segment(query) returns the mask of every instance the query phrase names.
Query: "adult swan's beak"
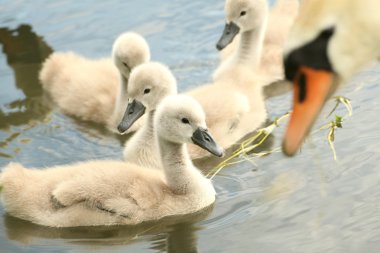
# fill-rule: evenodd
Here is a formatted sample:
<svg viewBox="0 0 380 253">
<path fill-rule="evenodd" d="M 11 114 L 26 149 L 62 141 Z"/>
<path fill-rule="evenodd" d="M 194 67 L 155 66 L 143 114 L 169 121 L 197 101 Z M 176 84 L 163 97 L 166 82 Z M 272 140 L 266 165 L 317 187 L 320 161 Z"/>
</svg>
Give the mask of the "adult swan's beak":
<svg viewBox="0 0 380 253">
<path fill-rule="evenodd" d="M 294 93 L 293 91 L 293 111 L 284 138 L 282 148 L 284 153 L 289 156 L 293 156 L 301 146 L 304 139 L 308 134 L 325 102 L 337 88 L 337 82 L 335 81 L 333 73 L 325 70 L 318 70 L 306 67 L 301 67 L 298 73 L 293 80 Z"/>
<path fill-rule="evenodd" d="M 291 51 L 284 59 L 285 78 L 293 83 L 294 90 L 293 99 L 293 110 L 283 143 L 283 152 L 289 156 L 293 156 L 297 151 L 310 130 L 325 102 L 337 88 L 337 84 L 333 68 L 329 58 L 328 49 L 329 42 L 335 31 L 335 27 L 331 27 L 324 30 L 313 40 Z"/>
</svg>

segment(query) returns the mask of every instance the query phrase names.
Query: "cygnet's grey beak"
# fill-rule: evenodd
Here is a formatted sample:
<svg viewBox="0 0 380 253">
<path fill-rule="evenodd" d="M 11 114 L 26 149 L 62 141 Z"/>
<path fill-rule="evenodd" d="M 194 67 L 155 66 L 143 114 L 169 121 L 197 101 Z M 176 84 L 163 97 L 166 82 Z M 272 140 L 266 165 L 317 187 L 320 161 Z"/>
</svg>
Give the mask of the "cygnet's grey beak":
<svg viewBox="0 0 380 253">
<path fill-rule="evenodd" d="M 212 154 L 216 156 L 221 157 L 224 155 L 224 150 L 217 144 L 213 138 L 210 133 L 208 133 L 207 129 L 197 128 L 197 129 L 193 134 L 191 138 L 194 144 L 195 144 L 208 151 Z"/>
<path fill-rule="evenodd" d="M 127 107 L 124 115 L 121 122 L 120 123 L 117 128 L 120 134 L 121 133 L 122 134 L 126 132 L 133 124 L 136 121 L 145 113 L 145 106 L 140 102 L 135 99 L 130 103 L 129 103 Z"/>
<path fill-rule="evenodd" d="M 216 43 L 216 47 L 218 50 L 222 50 L 223 49 L 233 41 L 234 37 L 238 34 L 240 29 L 235 23 L 231 22 L 228 24 L 226 24 L 222 35 L 217 44 Z"/>
</svg>

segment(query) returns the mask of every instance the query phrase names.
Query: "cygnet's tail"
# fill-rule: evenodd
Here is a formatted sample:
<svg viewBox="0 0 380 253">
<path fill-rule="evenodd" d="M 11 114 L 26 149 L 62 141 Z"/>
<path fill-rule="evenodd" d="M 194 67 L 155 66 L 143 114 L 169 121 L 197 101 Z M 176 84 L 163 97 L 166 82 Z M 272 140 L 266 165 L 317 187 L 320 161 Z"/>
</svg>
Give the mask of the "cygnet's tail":
<svg viewBox="0 0 380 253">
<path fill-rule="evenodd" d="M 1 195 L 1 200 L 6 211 L 11 215 L 18 218 L 30 221 L 41 225 L 50 214 L 51 209 L 49 205 L 50 200 L 45 193 L 47 187 L 37 180 L 35 174 L 38 170 L 28 169 L 17 163 L 11 163 L 3 169 L 0 178 L 0 184 L 2 188 Z"/>
<path fill-rule="evenodd" d="M 42 68 L 39 74 L 39 79 L 41 83 L 43 88 L 46 90 L 50 90 L 50 87 L 55 84 L 55 80 L 63 70 L 66 66 L 69 66 L 75 63 L 76 61 L 80 60 L 80 57 L 74 53 L 70 52 L 66 53 L 54 53 L 49 56 L 44 62 L 42 66 Z"/>
<path fill-rule="evenodd" d="M 2 169 L 2 170 L 0 174 L 0 182 L 1 192 L 4 192 L 6 187 L 8 191 L 8 187 L 14 189 L 11 191 L 17 191 L 22 188 L 25 182 L 24 181 L 24 171 L 23 173 L 24 168 L 21 164 L 17 163 L 11 163 Z"/>
<path fill-rule="evenodd" d="M 12 215 L 24 219 L 31 220 L 29 213 L 32 211 L 28 202 L 30 202 L 35 196 L 34 192 L 29 191 L 29 184 L 33 184 L 33 182 L 29 182 L 27 175 L 25 174 L 26 170 L 21 164 L 15 163 L 11 163 L 2 170 L 0 177 L 1 193 L 1 199 L 6 211 Z"/>
</svg>

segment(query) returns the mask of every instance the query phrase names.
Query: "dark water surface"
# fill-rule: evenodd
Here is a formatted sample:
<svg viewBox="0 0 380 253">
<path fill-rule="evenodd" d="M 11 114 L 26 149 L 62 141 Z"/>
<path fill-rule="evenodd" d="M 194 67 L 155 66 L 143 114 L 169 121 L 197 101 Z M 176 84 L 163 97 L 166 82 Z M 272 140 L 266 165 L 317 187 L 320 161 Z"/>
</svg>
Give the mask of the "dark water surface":
<svg viewBox="0 0 380 253">
<path fill-rule="evenodd" d="M 255 164 L 247 162 L 229 167 L 212 179 L 218 194 L 214 208 L 184 219 L 132 227 L 55 229 L 38 226 L 7 216 L 1 206 L 0 231 L 0 252 L 209 252 L 380 252 L 380 133 L 378 129 L 380 100 L 380 67 L 374 64 L 354 77 L 350 84 L 337 92 L 351 99 L 354 113 L 337 132 L 335 143 L 339 161 L 334 161 L 326 139 L 327 131 L 322 131 L 312 136 L 305 144 L 300 154 L 290 160 L 279 153 L 255 159 Z M 223 24 L 223 0 L 193 1 L 149 1 L 145 0 L 81 1 L 68 0 L 64 1 L 4 1 L 0 2 L 0 102 L 0 168 L 11 161 L 17 161 L 28 167 L 44 167 L 97 158 L 121 158 L 121 146 L 124 141 L 102 128 L 67 117 L 54 108 L 41 89 L 37 77 L 41 63 L 51 52 L 71 50 L 91 58 L 109 56 L 114 38 L 121 33 L 128 30 L 137 31 L 146 37 L 151 48 L 153 59 L 168 64 L 178 78 L 179 90 L 185 90 L 208 81 L 218 62 L 215 44 L 220 35 Z M 290 110 L 290 93 L 269 99 L 267 103 L 270 120 Z M 283 125 L 275 131 L 271 144 L 273 149 L 279 146 L 284 129 Z M 321 117 L 317 127 L 328 121 Z M 344 109 L 339 109 L 338 114 L 345 114 Z M 333 101 L 326 106 L 332 109 Z"/>
</svg>

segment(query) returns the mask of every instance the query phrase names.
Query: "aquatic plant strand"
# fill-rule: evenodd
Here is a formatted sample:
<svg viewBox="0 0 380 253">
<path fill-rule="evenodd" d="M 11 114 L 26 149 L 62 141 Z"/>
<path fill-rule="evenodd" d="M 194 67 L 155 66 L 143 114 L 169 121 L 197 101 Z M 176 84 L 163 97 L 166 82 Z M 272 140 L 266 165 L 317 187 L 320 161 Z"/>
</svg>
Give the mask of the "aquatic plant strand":
<svg viewBox="0 0 380 253">
<path fill-rule="evenodd" d="M 211 170 L 206 176 L 211 178 L 211 179 L 223 169 L 228 166 L 236 164 L 243 162 L 248 161 L 256 165 L 254 158 L 259 157 L 266 156 L 276 152 L 280 152 L 282 147 L 277 147 L 271 150 L 266 151 L 257 153 L 247 154 L 256 148 L 262 145 L 272 132 L 278 127 L 280 123 L 290 115 L 290 111 L 280 117 L 276 118 L 273 123 L 264 128 L 258 129 L 257 134 L 249 138 L 241 143 L 238 149 L 233 152 L 231 156 L 224 160 Z M 337 128 L 342 128 L 342 123 L 345 118 L 352 116 L 352 106 L 350 101 L 348 98 L 341 96 L 336 96 L 332 98 L 334 99 L 336 103 L 333 108 L 325 118 L 328 118 L 336 111 L 340 104 L 343 104 L 346 108 L 348 112 L 345 116 L 339 116 L 335 114 L 335 119 L 322 126 L 310 134 L 312 135 L 325 129 L 329 129 L 327 140 L 332 151 L 334 160 L 337 160 L 336 150 L 334 144 L 335 136 L 335 132 Z M 233 160 L 237 158 L 242 158 L 234 161 Z"/>
</svg>

